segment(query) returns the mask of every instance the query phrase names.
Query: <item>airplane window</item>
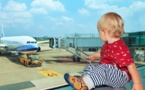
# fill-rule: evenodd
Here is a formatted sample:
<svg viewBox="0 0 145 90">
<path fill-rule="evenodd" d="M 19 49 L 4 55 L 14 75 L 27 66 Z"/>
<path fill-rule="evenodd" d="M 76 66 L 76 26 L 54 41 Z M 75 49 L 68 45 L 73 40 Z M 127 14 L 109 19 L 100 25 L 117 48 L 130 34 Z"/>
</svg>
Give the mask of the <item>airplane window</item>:
<svg viewBox="0 0 145 90">
<path fill-rule="evenodd" d="M 29 44 L 31 42 L 29 41 L 26 43 Z"/>
<path fill-rule="evenodd" d="M 30 42 L 33 43 L 35 44 L 37 42 L 33 41 L 35 42 Z"/>
<path fill-rule="evenodd" d="M 32 44 L 35 42 L 31 41 Z"/>
</svg>

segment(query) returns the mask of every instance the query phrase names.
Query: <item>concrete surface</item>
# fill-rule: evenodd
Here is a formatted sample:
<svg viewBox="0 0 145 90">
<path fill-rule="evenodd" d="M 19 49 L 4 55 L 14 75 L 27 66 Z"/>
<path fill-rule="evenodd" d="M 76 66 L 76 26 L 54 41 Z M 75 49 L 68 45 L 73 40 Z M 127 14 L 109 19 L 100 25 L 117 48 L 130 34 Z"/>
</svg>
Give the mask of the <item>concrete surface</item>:
<svg viewBox="0 0 145 90">
<path fill-rule="evenodd" d="M 72 54 L 63 49 L 52 49 L 46 44 L 41 45 L 41 47 L 42 51 L 35 54 L 34 56 L 40 57 L 43 58 L 43 62 L 41 67 L 26 67 L 19 62 L 17 56 L 12 56 L 9 54 L 4 54 L 0 56 L 0 86 L 10 86 L 13 84 L 18 84 L 23 82 L 27 82 L 29 81 L 35 84 L 33 85 L 40 88 L 43 87 L 45 88 L 49 83 L 48 87 L 51 86 L 50 83 L 54 84 L 53 80 L 50 79 L 57 78 L 57 76 L 52 77 L 48 77 L 38 72 L 46 70 L 51 70 L 55 72 L 59 73 L 62 75 L 59 77 L 62 77 L 64 73 L 78 73 L 82 71 L 82 69 L 88 64 L 84 61 L 80 62 L 82 63 L 73 62 L 71 58 L 72 56 Z M 45 82 L 46 84 L 42 83 Z M 56 83 L 58 81 L 57 79 Z"/>
</svg>

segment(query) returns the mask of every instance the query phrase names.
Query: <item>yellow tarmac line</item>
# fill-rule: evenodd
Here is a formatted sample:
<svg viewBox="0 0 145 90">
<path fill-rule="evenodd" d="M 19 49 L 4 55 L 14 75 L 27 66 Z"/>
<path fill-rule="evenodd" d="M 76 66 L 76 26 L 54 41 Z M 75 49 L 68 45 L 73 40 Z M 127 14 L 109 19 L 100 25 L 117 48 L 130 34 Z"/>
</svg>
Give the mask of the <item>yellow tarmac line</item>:
<svg viewBox="0 0 145 90">
<path fill-rule="evenodd" d="M 39 73 L 49 78 L 52 77 L 61 76 L 61 74 L 56 72 L 52 70 L 44 70 L 43 68 L 39 67 L 36 68 L 39 70 L 40 70 Z"/>
<path fill-rule="evenodd" d="M 43 71 L 39 71 L 39 73 L 49 78 L 52 77 L 62 76 L 61 75 L 61 74 L 51 70 L 41 70 Z"/>
</svg>

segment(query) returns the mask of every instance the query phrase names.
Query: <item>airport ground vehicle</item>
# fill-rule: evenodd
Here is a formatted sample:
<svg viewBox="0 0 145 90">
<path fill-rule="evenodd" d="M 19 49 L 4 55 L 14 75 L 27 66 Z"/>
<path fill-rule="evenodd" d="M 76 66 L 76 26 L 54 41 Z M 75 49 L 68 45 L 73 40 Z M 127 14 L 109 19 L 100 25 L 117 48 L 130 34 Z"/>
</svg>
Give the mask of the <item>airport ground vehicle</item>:
<svg viewBox="0 0 145 90">
<path fill-rule="evenodd" d="M 27 58 L 23 57 L 19 57 L 20 62 L 27 67 L 30 67 L 28 66 L 32 67 L 36 66 L 35 67 L 43 65 L 42 64 L 43 59 L 39 57 L 40 58 L 35 57 L 31 57 Z"/>
</svg>

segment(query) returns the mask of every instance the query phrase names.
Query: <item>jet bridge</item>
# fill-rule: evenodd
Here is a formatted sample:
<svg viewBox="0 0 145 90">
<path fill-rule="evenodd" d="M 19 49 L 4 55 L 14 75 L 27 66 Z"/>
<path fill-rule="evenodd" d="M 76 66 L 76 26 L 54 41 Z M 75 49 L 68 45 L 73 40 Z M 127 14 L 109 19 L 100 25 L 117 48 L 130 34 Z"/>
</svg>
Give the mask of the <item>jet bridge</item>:
<svg viewBox="0 0 145 90">
<path fill-rule="evenodd" d="M 64 40 L 65 44 L 64 42 L 65 46 L 64 44 L 65 48 L 64 46 L 65 49 L 75 55 L 73 57 L 73 61 L 81 62 L 80 61 L 80 59 L 87 60 L 81 56 L 81 53 L 85 55 L 88 55 L 83 51 L 98 51 L 101 46 L 102 46 L 104 42 L 100 40 L 100 38 L 95 34 L 80 34 L 74 33 L 76 34 L 68 35 L 66 36 Z"/>
<path fill-rule="evenodd" d="M 100 49 L 104 42 L 100 40 L 100 38 L 95 34 L 82 34 L 74 33 L 76 34 L 71 34 L 67 35 L 63 38 L 51 38 L 50 43 L 50 47 L 55 48 L 61 48 L 66 49 L 66 50 L 74 55 L 72 58 L 74 62 L 76 62 L 74 61 L 80 62 L 80 59 L 82 59 L 88 62 L 88 60 L 87 60 L 80 55 L 82 54 L 86 55 L 88 54 L 83 51 L 98 51 Z"/>
</svg>

